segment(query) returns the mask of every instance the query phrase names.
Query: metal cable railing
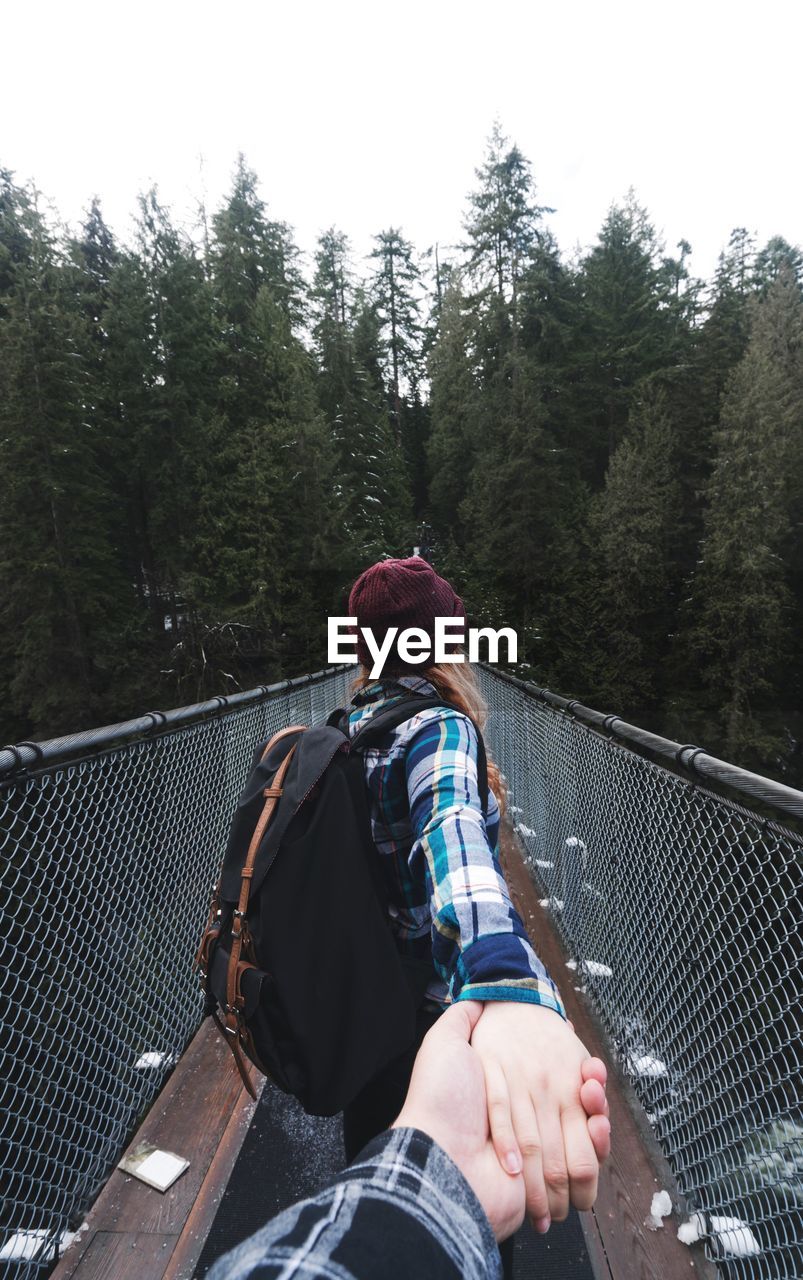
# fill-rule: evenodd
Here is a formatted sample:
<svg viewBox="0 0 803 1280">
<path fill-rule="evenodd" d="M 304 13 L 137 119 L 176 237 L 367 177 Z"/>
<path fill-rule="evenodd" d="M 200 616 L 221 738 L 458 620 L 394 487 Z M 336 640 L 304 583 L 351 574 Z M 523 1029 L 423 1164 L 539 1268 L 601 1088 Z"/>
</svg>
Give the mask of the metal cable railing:
<svg viewBox="0 0 803 1280">
<path fill-rule="evenodd" d="M 288 723 L 319 721 L 346 699 L 346 671 L 342 669 L 269 688 L 44 744 L 0 752 L 0 883 L 3 920 L 0 939 L 0 1151 L 4 1200 L 0 1212 L 0 1261 L 17 1280 L 43 1274 L 101 1188 L 131 1134 L 201 1020 L 202 1002 L 193 960 L 236 799 L 246 780 L 255 745 Z"/>
<path fill-rule="evenodd" d="M 800 1280 L 803 1275 L 803 1049 L 800 1038 L 803 841 L 799 835 L 624 746 L 610 731 L 686 766 L 693 748 L 683 748 L 582 707 L 548 693 L 483 667 L 480 681 L 492 711 L 487 741 L 509 784 L 512 814 L 536 883 L 572 957 L 573 981 L 597 1011 L 696 1218 L 693 1225 L 706 1239 L 707 1251 L 728 1280 Z M 705 756 L 708 776 L 798 815 L 803 812 L 803 795 Z"/>
<path fill-rule="evenodd" d="M 799 1027 L 801 836 L 625 747 L 592 726 L 628 736 L 631 727 L 484 668 L 480 677 L 493 712 L 487 739 L 510 784 L 513 815 L 534 877 L 574 959 L 573 981 L 594 1004 L 707 1239 L 709 1250 L 727 1280 L 784 1280 L 803 1276 L 803 1113 Z M 0 751 L 0 841 L 3 925 L 0 935 L 0 1147 L 4 1192 L 0 1232 L 0 1258 L 20 1280 L 42 1274 L 106 1179 L 128 1138 L 200 1021 L 201 1001 L 191 962 L 232 811 L 257 742 L 289 722 L 317 722 L 344 700 L 353 668 L 339 670 L 47 743 Z M 729 785 L 759 786 L 763 804 L 797 805 L 800 794 L 724 765 Z M 687 764 L 677 746 L 634 729 L 634 744 Z"/>
</svg>

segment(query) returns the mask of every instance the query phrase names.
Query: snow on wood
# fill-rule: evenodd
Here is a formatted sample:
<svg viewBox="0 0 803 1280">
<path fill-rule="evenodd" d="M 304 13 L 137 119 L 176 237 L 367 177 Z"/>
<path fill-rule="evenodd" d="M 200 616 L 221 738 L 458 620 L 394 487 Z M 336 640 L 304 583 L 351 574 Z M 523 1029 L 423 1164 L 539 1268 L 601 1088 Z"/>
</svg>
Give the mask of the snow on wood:
<svg viewBox="0 0 803 1280">
<path fill-rule="evenodd" d="M 644 1226 L 653 1231 L 663 1227 L 663 1218 L 669 1216 L 672 1212 L 672 1202 L 668 1191 L 662 1190 L 654 1193 L 651 1203 L 650 1211 L 644 1222 Z"/>
</svg>

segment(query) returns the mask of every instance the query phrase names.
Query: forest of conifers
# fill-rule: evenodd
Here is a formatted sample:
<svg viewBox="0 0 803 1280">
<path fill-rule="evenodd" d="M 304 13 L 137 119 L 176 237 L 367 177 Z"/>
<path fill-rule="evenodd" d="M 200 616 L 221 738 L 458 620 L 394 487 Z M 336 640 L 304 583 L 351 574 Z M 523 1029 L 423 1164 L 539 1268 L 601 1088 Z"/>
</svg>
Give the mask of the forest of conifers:
<svg viewBox="0 0 803 1280">
<path fill-rule="evenodd" d="M 409 555 L 417 544 L 464 597 L 471 624 L 516 627 L 530 678 L 607 711 L 797 785 L 803 776 L 803 656 L 803 255 L 780 237 L 758 246 L 744 228 L 732 231 L 712 282 L 693 278 L 686 241 L 669 257 L 634 196 L 611 208 L 592 248 L 569 261 L 554 241 L 526 159 L 495 127 L 466 205 L 464 245 L 418 252 L 394 226 L 377 232 L 372 256 L 356 264 L 344 231 L 325 231 L 309 264 L 259 197 L 256 177 L 241 159 L 227 200 L 186 229 L 151 191 L 139 200 L 135 241 L 118 243 L 94 200 L 78 235 L 61 229 L 32 192 L 0 169 L 0 700 L 4 740 L 48 737 L 317 669 L 326 664 L 326 616 L 345 612 L 345 592 L 358 571 L 382 555 Z"/>
</svg>

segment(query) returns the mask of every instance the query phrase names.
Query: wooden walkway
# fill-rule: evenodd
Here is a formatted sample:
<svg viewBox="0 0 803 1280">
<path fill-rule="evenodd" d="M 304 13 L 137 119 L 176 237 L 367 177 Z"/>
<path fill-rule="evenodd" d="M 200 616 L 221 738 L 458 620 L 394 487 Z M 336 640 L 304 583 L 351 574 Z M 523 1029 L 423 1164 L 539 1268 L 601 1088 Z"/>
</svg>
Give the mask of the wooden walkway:
<svg viewBox="0 0 803 1280">
<path fill-rule="evenodd" d="M 211 1020 L 207 1019 L 189 1046 L 128 1149 L 132 1151 L 143 1140 L 190 1159 L 190 1166 L 164 1194 L 115 1168 L 88 1217 L 85 1227 L 61 1259 L 50 1280 L 192 1280 L 197 1262 L 256 1107 L 241 1084 L 231 1054 Z M 265 1080 L 253 1073 L 256 1092 L 260 1095 Z"/>
<path fill-rule="evenodd" d="M 211 1021 L 207 1020 L 188 1048 L 129 1147 L 129 1152 L 144 1140 L 190 1159 L 190 1167 L 164 1195 L 115 1168 L 79 1235 L 57 1265 L 51 1280 L 191 1280 L 256 1107 L 242 1088 L 231 1055 Z M 541 908 L 515 837 L 508 830 L 503 843 L 503 859 L 512 896 L 539 953 L 558 984 L 575 1029 L 590 1051 L 602 1057 L 608 1064 L 613 1153 L 602 1174 L 595 1211 L 580 1216 L 596 1280 L 680 1280 L 695 1275 L 704 1280 L 717 1280 L 717 1272 L 697 1245 L 690 1250 L 676 1240 L 678 1217 L 674 1213 L 661 1230 L 652 1232 L 643 1227 L 655 1189 L 668 1189 L 676 1206 L 679 1202 L 672 1175 L 653 1139 L 642 1110 L 607 1055 L 601 1031 L 573 986 L 572 975 L 548 915 Z M 265 1082 L 253 1073 L 258 1095 Z"/>
<path fill-rule="evenodd" d="M 524 862 L 517 839 L 508 827 L 502 839 L 502 860 L 511 895 L 536 950 L 559 989 L 574 1030 L 592 1054 L 604 1059 L 608 1072 L 608 1096 L 612 1135 L 612 1154 L 601 1172 L 598 1196 L 592 1212 L 579 1214 L 596 1280 L 677 1280 L 694 1275 L 703 1280 L 717 1280 L 718 1272 L 699 1245 L 689 1248 L 677 1240 L 678 1213 L 674 1212 L 661 1229 L 652 1232 L 644 1226 L 655 1190 L 669 1190 L 675 1208 L 681 1202 L 675 1179 L 654 1138 L 645 1114 L 630 1086 L 610 1058 L 603 1031 L 580 994 L 575 991 L 572 971 L 566 969 L 567 956 L 547 912 L 540 906 L 538 894 Z"/>
</svg>

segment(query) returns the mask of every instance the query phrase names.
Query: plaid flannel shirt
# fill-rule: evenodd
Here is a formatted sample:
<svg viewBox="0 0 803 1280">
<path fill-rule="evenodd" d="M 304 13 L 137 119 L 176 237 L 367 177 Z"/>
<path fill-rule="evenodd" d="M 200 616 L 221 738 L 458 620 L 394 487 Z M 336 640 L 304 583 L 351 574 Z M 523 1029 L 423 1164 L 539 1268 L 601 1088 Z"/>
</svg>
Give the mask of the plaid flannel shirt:
<svg viewBox="0 0 803 1280">
<path fill-rule="evenodd" d="M 477 739 L 474 724 L 458 711 L 431 707 L 416 714 L 364 752 L 373 834 L 385 877 L 394 932 L 402 950 L 421 957 L 431 955 L 442 981 L 428 990 L 429 997 L 443 1003 L 451 999 L 506 1000 L 543 1004 L 566 1017 L 557 990 L 532 948 L 519 915 L 514 908 L 498 861 L 499 807 L 490 791 L 487 815 L 483 816 L 477 782 Z M 403 676 L 376 681 L 356 693 L 349 718 L 349 732 L 352 736 L 370 715 L 412 692 L 438 696 L 432 685 L 421 677 Z"/>
<path fill-rule="evenodd" d="M 384 1133 L 370 1142 L 354 1163 L 323 1191 L 288 1208 L 214 1264 L 206 1280 L 376 1280 L 405 1280 L 417 1276 L 436 1276 L 441 1280 L 502 1280 L 500 1256 L 490 1225 L 478 1200 L 456 1165 L 432 1139 L 418 1130 L 400 1128 Z"/>
</svg>

